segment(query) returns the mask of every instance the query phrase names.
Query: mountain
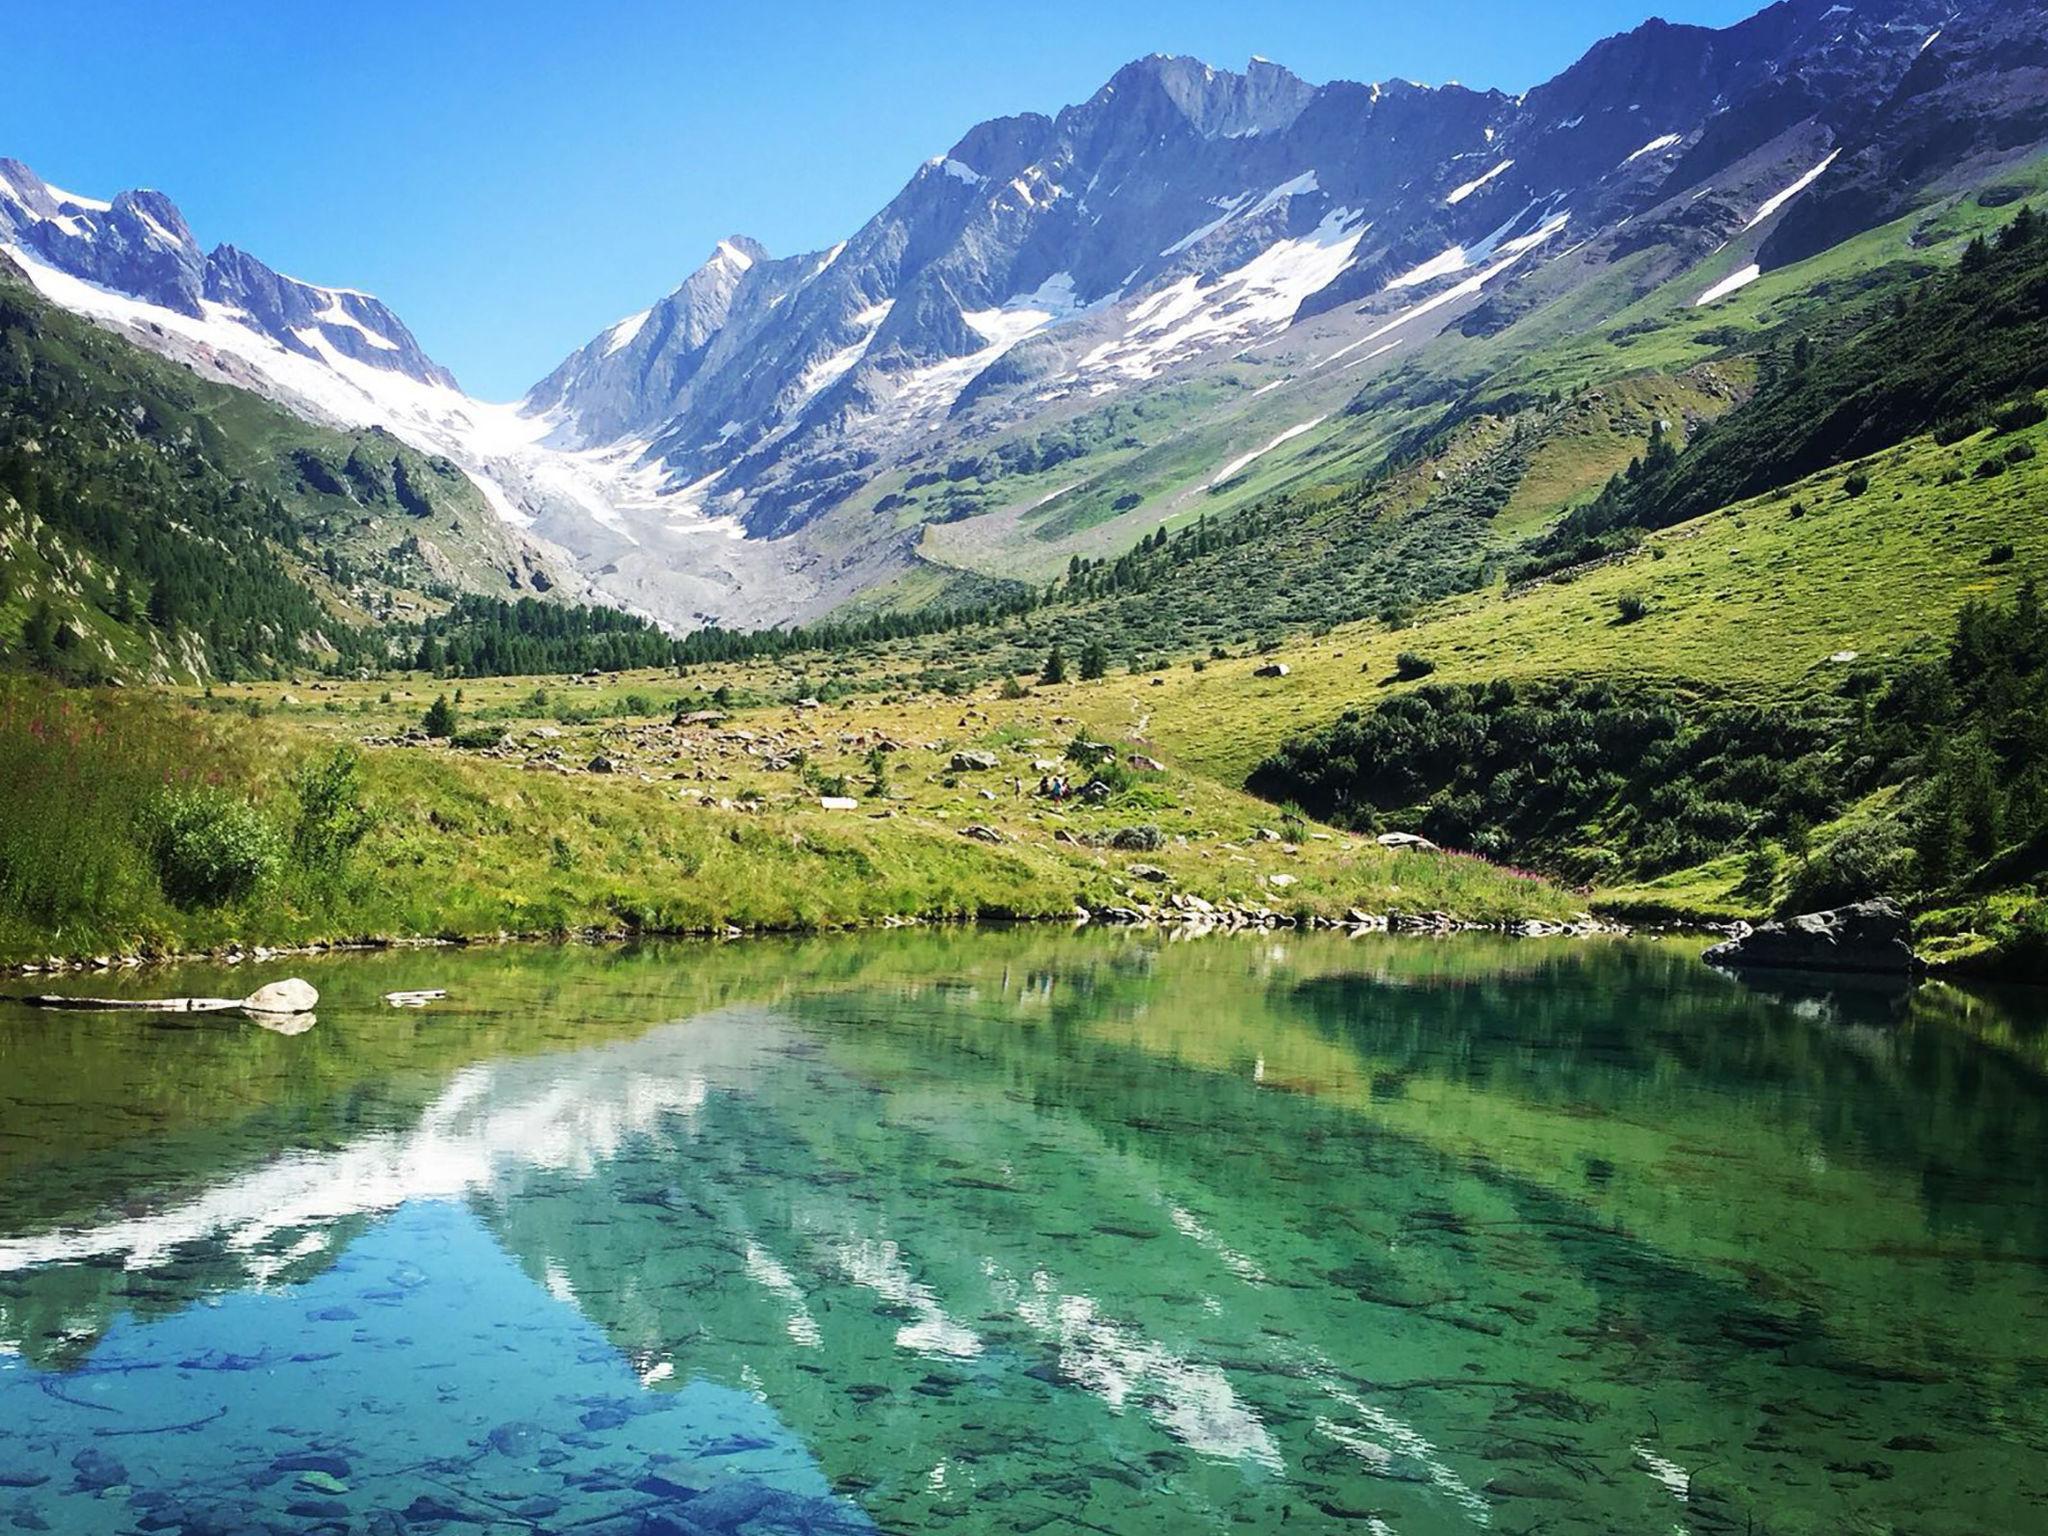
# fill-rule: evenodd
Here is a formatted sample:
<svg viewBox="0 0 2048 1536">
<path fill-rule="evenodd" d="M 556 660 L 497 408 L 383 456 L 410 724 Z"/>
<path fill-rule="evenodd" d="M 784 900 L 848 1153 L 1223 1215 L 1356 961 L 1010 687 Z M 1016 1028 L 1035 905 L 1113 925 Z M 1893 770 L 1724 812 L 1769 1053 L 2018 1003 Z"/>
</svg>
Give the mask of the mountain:
<svg viewBox="0 0 2048 1536">
<path fill-rule="evenodd" d="M 471 400 L 377 299 L 284 277 L 228 246 L 204 255 L 171 202 L 144 190 L 101 202 L 53 189 L 15 162 L 0 162 L 0 237 L 44 294 L 183 362 L 332 426 L 377 427 L 460 466 L 518 534 L 613 600 L 679 628 L 806 621 L 849 603 L 897 607 L 988 582 L 1045 584 L 1074 563 L 1118 555 L 1163 526 L 1234 513 L 1313 466 L 1360 473 L 1480 376 L 1569 334 L 1592 336 L 1646 295 L 1692 272 L 1704 307 L 1903 214 L 1988 183 L 2048 145 L 2048 11 L 2039 0 L 1784 0 L 1726 30 L 1646 22 L 1523 95 L 1397 81 L 1313 84 L 1263 58 L 1236 72 L 1161 54 L 1127 64 L 1084 103 L 982 122 L 926 162 L 869 222 L 829 249 L 778 257 L 743 235 L 728 237 L 667 296 L 599 332 L 511 406 Z"/>
<path fill-rule="evenodd" d="M 1498 327 L 1632 259 L 1632 295 L 1735 244 L 1762 274 L 1890 217 L 1957 175 L 2037 149 L 2047 136 L 2039 4 L 1898 0 L 1850 6 L 1789 0 L 1725 31 L 1647 22 L 1524 96 L 1394 82 L 1313 86 L 1264 59 L 1238 74 L 1163 55 L 1129 64 L 1084 104 L 982 123 L 924 165 L 869 224 L 832 249 L 778 259 L 735 238 L 652 310 L 609 328 L 533 389 L 521 407 L 565 450 L 627 452 L 662 475 L 664 490 L 644 518 L 721 517 L 790 551 L 792 576 L 829 550 L 871 581 L 876 550 L 1001 575 L 1039 576 L 1116 535 L 1039 538 L 1015 525 L 1098 476 L 1137 506 L 1083 511 L 1089 530 L 1113 521 L 1125 542 L 1204 503 L 1219 466 L 1343 412 L 1365 378 L 1410 358 L 1477 304 Z M 1134 485 L 1114 462 L 1118 411 L 1136 400 L 1174 417 L 1181 472 Z M 650 548 L 614 550 L 609 577 L 656 609 L 671 545 L 654 532 Z M 1061 478 L 987 470 L 1007 446 L 1052 431 L 1063 437 Z M 844 585 L 808 591 L 800 578 L 786 588 L 786 616 L 813 611 Z M 1191 410 L 1191 383 L 1215 393 Z M 1251 419 L 1274 428 L 1244 441 Z"/>
<path fill-rule="evenodd" d="M 339 430 L 314 425 L 244 390 L 192 374 L 39 298 L 21 265 L 0 253 L 0 616 L 0 655 L 67 677 L 199 681 L 324 666 L 339 671 L 388 666 L 411 626 L 460 595 L 578 594 L 574 573 L 551 565 L 501 519 L 462 470 L 445 456 L 421 453 L 378 426 Z"/>
<path fill-rule="evenodd" d="M 203 254 L 175 203 L 157 190 L 129 190 L 103 202 L 51 187 L 18 160 L 0 158 L 0 237 L 52 269 L 194 320 L 240 326 L 298 356 L 318 362 L 335 355 L 424 384 L 456 389 L 454 376 L 428 358 L 402 322 L 378 299 L 351 289 L 322 287 L 279 274 L 256 258 L 227 244 Z"/>
</svg>

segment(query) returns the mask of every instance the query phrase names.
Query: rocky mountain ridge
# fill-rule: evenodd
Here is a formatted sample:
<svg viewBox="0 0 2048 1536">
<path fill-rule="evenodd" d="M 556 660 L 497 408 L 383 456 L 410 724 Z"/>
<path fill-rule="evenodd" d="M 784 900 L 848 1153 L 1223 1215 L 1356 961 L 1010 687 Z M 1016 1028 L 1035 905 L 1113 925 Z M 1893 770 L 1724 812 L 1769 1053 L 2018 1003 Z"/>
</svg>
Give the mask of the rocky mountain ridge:
<svg viewBox="0 0 2048 1536">
<path fill-rule="evenodd" d="M 1380 375 L 1424 355 L 1446 329 L 1496 335 L 1625 267 L 1630 298 L 1700 267 L 1698 302 L 1708 303 L 2048 143 L 2048 35 L 2041 0 L 1785 0 L 1721 30 L 1654 22 L 1594 45 L 1576 65 L 1523 95 L 1403 82 L 1311 84 L 1264 58 L 1238 73 L 1163 54 L 1131 62 L 1084 103 L 984 121 L 924 164 L 869 222 L 830 249 L 781 257 L 735 234 L 668 295 L 594 336 L 512 407 L 471 401 L 377 299 L 285 278 L 230 246 L 202 255 L 174 204 L 150 191 L 98 202 L 51 188 L 15 162 L 0 162 L 0 237 L 49 297 L 319 418 L 381 426 L 463 465 L 506 519 L 618 601 L 681 627 L 808 619 L 932 562 L 1035 581 L 1073 553 L 1099 553 L 1229 498 L 1274 468 L 1323 450 Z"/>
</svg>

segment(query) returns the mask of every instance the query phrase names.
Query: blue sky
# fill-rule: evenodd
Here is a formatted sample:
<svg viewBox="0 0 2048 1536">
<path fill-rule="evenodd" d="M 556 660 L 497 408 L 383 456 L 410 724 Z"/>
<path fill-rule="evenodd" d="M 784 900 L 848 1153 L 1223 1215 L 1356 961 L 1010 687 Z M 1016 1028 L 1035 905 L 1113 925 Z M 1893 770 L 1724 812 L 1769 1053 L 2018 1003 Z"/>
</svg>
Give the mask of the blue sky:
<svg viewBox="0 0 2048 1536">
<path fill-rule="evenodd" d="M 180 203 L 203 245 L 233 242 L 292 275 L 380 293 L 473 394 L 511 399 L 605 325 L 666 293 L 728 233 L 750 233 L 778 254 L 824 247 L 852 232 L 928 158 L 981 118 L 1083 100 L 1124 61 L 1156 50 L 1238 67 L 1260 53 L 1312 80 L 1401 77 L 1521 90 L 1567 66 L 1592 41 L 1658 11 L 1672 19 L 1722 26 L 1759 7 L 1762 0 L 1587 0 L 1563 5 L 1467 0 L 1184 0 L 1166 5 L 1093 0 L 734 4 L 533 0 L 354 0 L 344 5 L 218 0 L 190 5 L 79 0 L 16 0 L 8 16 L 0 147 L 60 186 L 102 197 L 127 186 L 158 186 Z"/>
</svg>

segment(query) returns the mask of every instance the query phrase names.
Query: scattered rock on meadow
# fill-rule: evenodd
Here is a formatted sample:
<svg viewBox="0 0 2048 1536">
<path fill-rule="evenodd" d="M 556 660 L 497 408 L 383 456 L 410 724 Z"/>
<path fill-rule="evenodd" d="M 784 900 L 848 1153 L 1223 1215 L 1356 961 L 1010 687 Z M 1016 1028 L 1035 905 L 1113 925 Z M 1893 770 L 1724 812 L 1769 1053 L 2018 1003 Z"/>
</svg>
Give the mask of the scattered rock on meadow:
<svg viewBox="0 0 2048 1536">
<path fill-rule="evenodd" d="M 1392 850 L 1402 851 L 1439 852 L 1439 847 L 1430 840 L 1418 834 L 1396 831 L 1381 834 L 1375 839 L 1379 846 Z"/>
</svg>

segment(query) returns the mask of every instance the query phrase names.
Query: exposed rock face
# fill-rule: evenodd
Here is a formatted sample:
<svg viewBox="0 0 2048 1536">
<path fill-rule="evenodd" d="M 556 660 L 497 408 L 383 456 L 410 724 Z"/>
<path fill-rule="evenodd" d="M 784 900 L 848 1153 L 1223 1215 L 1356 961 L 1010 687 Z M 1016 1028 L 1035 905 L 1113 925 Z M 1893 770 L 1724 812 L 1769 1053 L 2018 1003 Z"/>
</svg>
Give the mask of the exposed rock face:
<svg viewBox="0 0 2048 1536">
<path fill-rule="evenodd" d="M 1903 912 L 1892 902 L 1880 899 L 1765 924 L 1746 935 L 1712 947 L 1704 956 L 1711 963 L 1734 968 L 1757 967 L 1906 974 L 1919 965 L 1910 944 L 1910 926 Z"/>
</svg>

